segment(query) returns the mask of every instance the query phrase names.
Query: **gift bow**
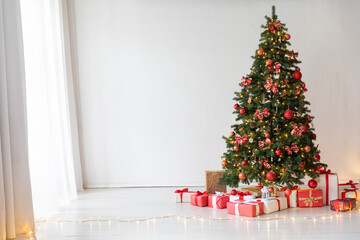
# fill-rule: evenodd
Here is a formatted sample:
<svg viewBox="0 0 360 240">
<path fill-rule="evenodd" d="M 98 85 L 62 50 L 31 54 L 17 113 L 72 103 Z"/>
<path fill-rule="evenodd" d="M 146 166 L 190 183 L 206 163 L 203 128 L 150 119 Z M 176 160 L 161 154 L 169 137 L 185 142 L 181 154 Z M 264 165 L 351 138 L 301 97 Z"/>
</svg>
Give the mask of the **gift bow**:
<svg viewBox="0 0 360 240">
<path fill-rule="evenodd" d="M 356 188 L 355 184 L 356 185 L 359 183 L 355 183 L 351 180 L 350 179 L 347 183 L 339 184 L 339 186 L 343 186 L 350 185 L 351 188 Z"/>
<path fill-rule="evenodd" d="M 281 66 L 279 62 L 276 62 L 275 64 L 275 68 L 278 73 L 281 73 L 281 69 L 280 68 Z"/>
<path fill-rule="evenodd" d="M 348 189 L 344 189 L 344 190 L 341 195 L 343 197 L 341 198 L 346 198 L 346 193 L 349 192 L 355 192 L 355 199 L 357 199 L 357 190 L 360 188 L 352 188 Z"/>
<path fill-rule="evenodd" d="M 240 82 L 241 86 L 246 86 L 244 85 L 249 86 L 252 80 L 252 78 L 248 78 L 247 80 L 244 76 L 242 77 Z"/>
<path fill-rule="evenodd" d="M 274 24 L 270 23 L 272 24 L 269 24 L 269 28 L 272 34 L 273 33 L 275 32 Z"/>
<path fill-rule="evenodd" d="M 266 90 L 270 90 L 271 89 L 273 93 L 277 93 L 278 92 L 277 85 L 275 82 L 274 84 L 272 79 L 268 79 L 267 84 L 266 82 L 266 86 L 265 84 L 264 87 Z"/>
<path fill-rule="evenodd" d="M 266 117 L 270 116 L 270 114 L 267 108 L 266 108 L 261 112 L 260 110 L 256 110 L 255 115 L 259 118 L 257 119 L 262 120 L 264 115 Z"/>
<path fill-rule="evenodd" d="M 238 145 L 240 144 L 241 145 L 246 142 L 247 139 L 248 141 L 248 136 L 245 134 L 242 136 L 238 134 L 235 135 L 236 141 L 235 139 L 235 144 Z"/>
<path fill-rule="evenodd" d="M 275 24 L 276 29 L 279 30 L 281 29 L 281 25 L 279 21 L 278 20 Z"/>
<path fill-rule="evenodd" d="M 297 89 L 297 93 L 295 94 L 299 95 L 301 90 L 303 90 L 305 92 L 309 91 L 308 90 L 306 87 L 306 85 L 303 81 L 298 87 Z"/>
<path fill-rule="evenodd" d="M 241 196 L 245 196 L 250 195 L 249 191 L 241 192 L 243 191 L 237 191 L 237 195 Z"/>
<path fill-rule="evenodd" d="M 298 60 L 296 59 L 298 56 L 298 52 L 294 52 L 292 49 L 291 54 L 289 57 L 289 59 L 290 61 L 292 57 L 294 60 Z"/>
<path fill-rule="evenodd" d="M 189 191 L 188 188 L 185 188 L 181 190 L 179 189 L 174 191 L 176 192 L 173 193 L 180 193 L 180 198 L 182 204 L 183 201 L 183 193 L 198 193 L 194 191 Z"/>
<path fill-rule="evenodd" d="M 201 191 L 197 191 L 196 194 L 198 196 L 203 195 L 207 195 L 208 193 L 206 191 L 202 192 Z"/>
<path fill-rule="evenodd" d="M 301 136 L 304 131 L 305 133 L 305 128 L 302 124 L 300 127 L 295 123 L 294 125 L 294 129 L 291 131 L 291 135 L 293 135 L 297 134 L 298 138 L 299 137 Z"/>
<path fill-rule="evenodd" d="M 289 187 L 285 186 L 281 188 L 280 187 L 279 191 L 284 191 L 288 189 L 288 188 Z M 291 188 L 289 188 L 291 190 L 297 190 L 298 188 L 298 186 L 296 185 Z"/>
</svg>

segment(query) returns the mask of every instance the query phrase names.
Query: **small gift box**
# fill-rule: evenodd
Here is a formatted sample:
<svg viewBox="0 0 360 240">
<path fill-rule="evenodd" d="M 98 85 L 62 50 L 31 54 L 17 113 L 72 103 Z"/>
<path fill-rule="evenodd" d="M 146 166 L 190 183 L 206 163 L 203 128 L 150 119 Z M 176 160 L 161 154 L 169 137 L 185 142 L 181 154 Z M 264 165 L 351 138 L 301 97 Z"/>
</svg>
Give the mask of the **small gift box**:
<svg viewBox="0 0 360 240">
<path fill-rule="evenodd" d="M 249 187 L 241 188 L 241 191 L 245 191 L 245 192 L 247 191 L 252 195 L 256 197 L 261 197 L 262 193 L 261 192 L 262 186 L 251 186 L 253 187 Z"/>
<path fill-rule="evenodd" d="M 337 199 L 339 194 L 338 181 L 338 176 L 336 173 L 332 173 L 331 170 L 324 168 L 324 170 L 319 170 L 320 175 L 318 179 L 317 180 L 317 184 L 318 182 L 317 188 L 322 190 L 323 194 L 323 205 L 329 205 L 330 199 Z"/>
<path fill-rule="evenodd" d="M 203 207 L 208 206 L 208 195 L 206 191 L 204 192 L 203 193 L 198 191 L 196 194 L 192 194 L 190 197 L 190 203 L 195 206 L 198 206 Z"/>
<path fill-rule="evenodd" d="M 338 199 L 330 201 L 330 206 L 331 210 L 336 211 L 348 211 L 352 209 L 356 208 L 356 199 L 354 198 L 345 198 L 343 199 Z"/>
<path fill-rule="evenodd" d="M 179 189 L 174 192 L 175 194 L 175 202 L 182 203 L 190 203 L 190 194 L 193 193 L 197 193 L 197 191 L 189 191 L 188 188 L 184 188 L 183 190 Z"/>
<path fill-rule="evenodd" d="M 219 209 L 226 208 L 226 203 L 229 202 L 229 196 L 224 194 L 225 193 L 216 192 L 216 194 L 212 194 L 208 195 L 208 206 L 210 207 Z"/>
<path fill-rule="evenodd" d="M 356 185 L 358 185 L 359 184 L 354 182 L 354 181 L 351 180 L 346 183 L 343 183 L 339 184 L 339 192 L 341 193 L 339 197 L 344 198 L 355 198 L 358 200 L 360 200 L 360 192 L 357 190 L 359 190 Z"/>
<path fill-rule="evenodd" d="M 268 214 L 288 208 L 287 207 L 287 199 L 284 197 L 277 197 L 275 198 L 265 199 L 261 199 L 262 202 L 264 202 L 264 214 Z"/>
<path fill-rule="evenodd" d="M 294 186 L 294 187 L 290 189 L 293 192 L 288 196 L 285 195 L 285 190 L 289 187 L 284 187 L 279 190 L 278 194 L 282 197 L 286 197 L 287 201 L 288 208 L 296 208 L 298 205 L 298 201 L 297 197 L 299 188 L 298 186 Z"/>
<path fill-rule="evenodd" d="M 320 189 L 307 189 L 305 190 L 298 190 L 298 206 L 301 207 L 322 207 L 323 205 L 323 201 L 322 190 Z"/>
<path fill-rule="evenodd" d="M 249 195 L 251 194 L 247 191 L 245 192 L 239 191 L 238 190 L 236 195 L 230 195 L 230 202 L 235 202 L 241 200 L 247 201 L 257 198 L 253 195 Z"/>
<path fill-rule="evenodd" d="M 251 217 L 255 217 L 263 214 L 264 210 L 264 203 L 260 201 L 262 200 L 259 200 L 255 201 L 248 201 L 228 202 L 227 205 L 227 213 L 229 214 L 241 216 Z"/>
</svg>

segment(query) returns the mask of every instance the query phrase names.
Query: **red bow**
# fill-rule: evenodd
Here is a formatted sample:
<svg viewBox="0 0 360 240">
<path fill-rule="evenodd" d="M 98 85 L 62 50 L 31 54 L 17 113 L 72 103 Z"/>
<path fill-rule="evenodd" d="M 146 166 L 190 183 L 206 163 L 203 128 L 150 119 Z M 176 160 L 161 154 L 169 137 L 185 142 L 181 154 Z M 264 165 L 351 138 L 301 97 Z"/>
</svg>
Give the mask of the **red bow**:
<svg viewBox="0 0 360 240">
<path fill-rule="evenodd" d="M 298 60 L 296 59 L 298 56 L 298 52 L 294 52 L 292 49 L 291 54 L 289 57 L 289 59 L 290 61 L 293 57 L 294 60 Z"/>
<path fill-rule="evenodd" d="M 293 143 L 291 144 L 291 148 L 296 154 L 299 150 L 299 149 L 295 143 Z"/>
<path fill-rule="evenodd" d="M 324 169 L 320 170 L 319 169 L 319 174 L 332 174 L 330 169 L 327 169 L 325 166 Z"/>
<path fill-rule="evenodd" d="M 245 196 L 250 195 L 249 191 L 244 192 L 240 191 L 237 191 L 237 194 L 240 196 Z"/>
<path fill-rule="evenodd" d="M 265 168 L 270 169 L 271 168 L 269 164 L 266 162 L 264 164 Z"/>
<path fill-rule="evenodd" d="M 207 195 L 208 193 L 206 191 L 202 192 L 201 191 L 197 191 L 196 194 L 198 196 L 203 195 Z"/>
<path fill-rule="evenodd" d="M 305 83 L 303 82 L 298 86 L 297 91 L 297 93 L 295 94 L 299 95 L 301 90 L 303 90 L 305 92 L 309 91 L 308 90 L 306 87 Z"/>
<path fill-rule="evenodd" d="M 277 85 L 275 82 L 274 84 L 272 79 L 268 79 L 266 86 L 265 84 L 264 87 L 266 90 L 270 90 L 271 89 L 273 93 L 277 93 L 278 92 Z"/>
<path fill-rule="evenodd" d="M 285 152 L 286 150 L 288 155 L 292 155 L 292 151 L 290 147 L 289 146 L 285 146 Z"/>
<path fill-rule="evenodd" d="M 260 110 L 256 110 L 255 115 L 259 118 L 257 119 L 262 120 L 264 115 L 266 117 L 270 116 L 270 114 L 267 108 L 266 108 L 261 112 Z"/>
<path fill-rule="evenodd" d="M 298 137 L 301 137 L 302 133 L 306 131 L 304 130 L 306 130 L 304 125 L 302 125 L 299 127 L 295 122 L 294 127 L 295 128 L 291 131 L 291 135 L 293 135 L 297 134 Z"/>
<path fill-rule="evenodd" d="M 194 191 L 189 191 L 188 188 L 185 188 L 181 190 L 175 190 L 174 194 L 175 193 L 180 193 L 180 199 L 182 203 L 183 201 L 183 193 L 198 193 Z"/>
<path fill-rule="evenodd" d="M 275 24 L 276 29 L 279 30 L 281 29 L 281 25 L 279 21 L 278 20 Z"/>
<path fill-rule="evenodd" d="M 281 73 L 281 69 L 280 68 L 281 66 L 279 62 L 276 62 L 275 64 L 275 68 L 278 73 Z"/>
<path fill-rule="evenodd" d="M 344 198 L 346 197 L 346 193 L 349 192 L 355 192 L 355 199 L 357 199 L 357 192 L 358 188 L 354 188 L 356 187 L 349 189 L 344 189 L 344 193 L 343 191 L 341 197 Z"/>
<path fill-rule="evenodd" d="M 351 180 L 350 180 L 346 183 L 339 184 L 339 186 L 343 186 L 350 185 L 351 188 L 356 188 L 355 184 L 356 185 L 359 183 L 355 183 Z"/>
<path fill-rule="evenodd" d="M 286 186 L 283 187 L 279 189 L 281 190 L 278 191 L 284 191 L 289 188 Z M 297 190 L 298 188 L 298 186 L 294 185 L 296 186 L 294 186 L 291 188 L 289 189 L 292 190 Z"/>
<path fill-rule="evenodd" d="M 249 86 L 252 80 L 252 78 L 249 78 L 247 79 L 243 76 L 240 82 L 241 86 L 246 86 L 244 85 Z"/>
<path fill-rule="evenodd" d="M 270 23 L 272 24 L 269 24 L 269 28 L 272 34 L 273 33 L 275 32 L 274 24 Z"/>
<path fill-rule="evenodd" d="M 240 144 L 241 145 L 246 142 L 247 139 L 248 141 L 248 136 L 245 134 L 242 136 L 238 134 L 235 134 L 235 139 L 236 137 L 235 144 L 238 145 Z"/>
</svg>

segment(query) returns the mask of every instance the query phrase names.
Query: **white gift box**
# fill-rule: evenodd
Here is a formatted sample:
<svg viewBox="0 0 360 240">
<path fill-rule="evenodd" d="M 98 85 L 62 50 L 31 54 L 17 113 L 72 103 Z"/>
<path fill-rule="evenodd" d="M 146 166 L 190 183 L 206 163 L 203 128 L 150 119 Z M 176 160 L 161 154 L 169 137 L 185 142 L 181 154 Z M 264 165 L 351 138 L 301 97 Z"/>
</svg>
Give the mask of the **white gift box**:
<svg viewBox="0 0 360 240">
<path fill-rule="evenodd" d="M 279 196 L 284 197 L 287 199 L 287 204 L 288 208 L 296 208 L 298 206 L 297 191 L 298 189 L 294 190 L 292 190 L 292 194 L 291 195 L 287 197 L 285 196 L 285 192 L 283 191 L 278 192 Z"/>
<path fill-rule="evenodd" d="M 339 184 L 339 198 L 355 198 L 358 200 L 360 200 L 360 195 L 359 186 L 357 182 L 350 180 L 349 181 L 345 183 Z"/>
<path fill-rule="evenodd" d="M 271 198 L 267 200 L 268 199 L 261 199 L 262 202 L 264 202 L 264 214 L 268 214 L 282 210 L 287 208 L 287 201 L 286 197 L 278 197 L 276 198 Z"/>
<path fill-rule="evenodd" d="M 321 173 L 318 179 L 315 180 L 318 182 L 317 189 L 321 189 L 323 193 L 323 205 L 329 205 L 331 200 L 335 200 L 338 199 L 339 195 L 339 191 L 338 184 L 339 184 L 338 180 L 338 176 L 336 173 L 332 173 L 328 172 L 329 173 Z"/>
<path fill-rule="evenodd" d="M 182 202 L 185 203 L 190 203 L 190 199 L 191 193 L 185 193 L 187 194 L 183 194 L 182 198 Z M 175 202 L 177 203 L 181 203 L 181 201 L 180 194 L 175 194 Z"/>
<path fill-rule="evenodd" d="M 230 202 L 235 202 L 239 200 L 249 201 L 254 199 L 257 198 L 253 195 L 246 195 L 242 196 L 236 195 L 230 195 Z"/>
</svg>

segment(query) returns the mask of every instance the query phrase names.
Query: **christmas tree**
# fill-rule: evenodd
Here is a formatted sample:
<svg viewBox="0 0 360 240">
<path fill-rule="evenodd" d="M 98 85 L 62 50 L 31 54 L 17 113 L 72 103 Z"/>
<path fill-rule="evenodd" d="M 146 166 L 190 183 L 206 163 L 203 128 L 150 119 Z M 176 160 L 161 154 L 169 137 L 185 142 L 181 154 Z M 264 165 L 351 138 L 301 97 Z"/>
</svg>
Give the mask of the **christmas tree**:
<svg viewBox="0 0 360 240">
<path fill-rule="evenodd" d="M 222 165 L 226 172 L 220 180 L 220 184 L 237 187 L 239 182 L 248 184 L 254 181 L 264 185 L 286 185 L 290 187 L 296 184 L 304 184 L 301 180 L 307 175 L 313 178 L 319 177 L 318 171 L 327 164 L 320 163 L 319 149 L 314 142 L 316 137 L 312 123 L 313 119 L 308 108 L 309 102 L 305 100 L 304 94 L 307 90 L 305 84 L 302 80 L 302 75 L 298 64 L 302 63 L 297 59 L 298 53 L 288 50 L 291 36 L 287 32 L 287 28 L 278 19 L 273 5 L 272 10 L 272 17 L 265 16 L 267 23 L 261 26 L 264 30 L 261 35 L 259 47 L 255 53 L 253 65 L 249 74 L 241 79 L 240 83 L 241 91 L 236 93 L 234 111 L 237 123 L 233 127 L 229 137 L 224 137 L 227 145 L 227 152 L 222 155 Z"/>
</svg>

